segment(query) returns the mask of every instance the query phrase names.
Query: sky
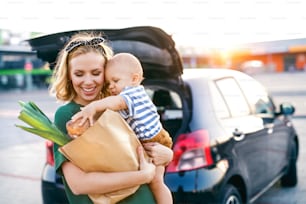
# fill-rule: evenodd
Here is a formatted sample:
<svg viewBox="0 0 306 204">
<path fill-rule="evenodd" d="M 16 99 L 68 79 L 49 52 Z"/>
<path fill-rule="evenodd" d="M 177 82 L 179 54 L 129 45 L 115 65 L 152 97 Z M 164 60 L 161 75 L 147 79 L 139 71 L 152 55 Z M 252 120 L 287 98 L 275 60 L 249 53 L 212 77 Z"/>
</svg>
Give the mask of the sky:
<svg viewBox="0 0 306 204">
<path fill-rule="evenodd" d="M 1 0 L 0 5 L 1 10 L 0 15 L 0 29 L 7 29 L 18 32 L 33 32 L 52 33 L 71 30 L 94 28 L 121 28 L 147 25 L 160 27 L 165 31 L 172 36 L 178 46 L 211 47 L 225 48 L 233 45 L 245 43 L 287 39 L 306 38 L 306 1 L 302 0 L 148 0 L 40 0 Z"/>
</svg>

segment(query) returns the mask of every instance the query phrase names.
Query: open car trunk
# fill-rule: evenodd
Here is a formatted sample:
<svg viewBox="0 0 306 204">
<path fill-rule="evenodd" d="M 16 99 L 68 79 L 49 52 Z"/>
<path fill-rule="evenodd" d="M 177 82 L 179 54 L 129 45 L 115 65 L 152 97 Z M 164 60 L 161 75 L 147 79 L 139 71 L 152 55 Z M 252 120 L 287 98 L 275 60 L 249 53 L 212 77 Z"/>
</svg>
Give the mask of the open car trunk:
<svg viewBox="0 0 306 204">
<path fill-rule="evenodd" d="M 29 43 L 33 50 L 37 52 L 37 56 L 43 60 L 49 62 L 51 68 L 54 67 L 58 53 L 66 44 L 71 36 L 81 31 L 99 33 L 106 39 L 115 53 L 126 52 L 133 54 L 139 59 L 143 67 L 144 73 L 144 79 L 143 84 L 151 98 L 156 105 L 161 117 L 161 121 L 164 126 L 169 132 L 172 137 L 186 127 L 190 112 L 187 104 L 188 94 L 181 79 L 183 69 L 181 59 L 175 47 L 172 37 L 159 28 L 148 26 L 134 27 L 120 29 L 101 29 L 79 30 L 70 31 L 57 33 L 46 35 L 28 40 Z"/>
<path fill-rule="evenodd" d="M 99 33 L 105 37 L 115 53 L 122 52 L 126 52 L 134 54 L 141 62 L 144 70 L 144 77 L 152 79 L 155 78 L 169 78 L 177 80 L 179 79 L 183 71 L 181 59 L 175 47 L 175 44 L 170 35 L 169 35 L 159 28 L 147 26 L 135 27 L 120 29 L 102 29 L 78 30 L 56 33 L 35 38 L 28 40 L 29 43 L 33 50 L 37 52 L 37 56 L 43 60 L 49 62 L 51 66 L 54 65 L 58 52 L 63 48 L 72 35 L 81 31 Z"/>
</svg>

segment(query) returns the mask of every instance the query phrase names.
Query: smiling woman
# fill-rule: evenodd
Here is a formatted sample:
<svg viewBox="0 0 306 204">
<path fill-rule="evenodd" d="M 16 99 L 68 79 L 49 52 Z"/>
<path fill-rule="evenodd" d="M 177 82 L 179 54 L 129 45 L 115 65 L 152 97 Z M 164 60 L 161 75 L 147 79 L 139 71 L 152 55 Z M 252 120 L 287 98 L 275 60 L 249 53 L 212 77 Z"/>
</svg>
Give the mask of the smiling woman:
<svg viewBox="0 0 306 204">
<path fill-rule="evenodd" d="M 53 82 L 51 85 L 51 93 L 55 95 L 58 100 L 65 103 L 55 111 L 54 123 L 63 133 L 67 134 L 66 124 L 75 113 L 79 112 L 81 108 L 94 101 L 106 97 L 103 91 L 104 81 L 104 70 L 106 62 L 112 57 L 113 52 L 101 34 L 101 30 L 88 31 L 74 31 L 39 37 L 28 42 L 36 49 L 38 49 L 39 56 L 52 62 L 56 59 L 53 76 Z M 144 150 L 152 157 L 156 165 L 168 163 L 172 156 L 172 152 L 170 148 L 165 147 L 159 143 L 148 145 L 149 146 L 139 147 L 132 146 L 137 154 L 137 164 L 136 168 L 122 171 L 106 171 L 99 169 L 87 169 L 80 166 L 76 162 L 61 151 L 60 145 L 54 144 L 53 152 L 55 164 L 55 168 L 57 171 L 56 177 L 61 176 L 63 180 L 66 195 L 70 203 L 104 203 L 105 199 L 108 200 L 110 196 L 104 196 L 114 192 L 121 191 L 128 188 L 139 186 L 140 187 L 124 197 L 116 196 L 116 202 L 121 203 L 154 203 L 154 199 L 148 185 L 153 178 L 156 166 L 151 162 L 145 159 Z M 89 154 L 90 159 L 85 161 L 97 161 L 94 157 L 98 155 L 98 160 L 104 159 L 109 160 L 108 152 L 104 152 L 105 148 L 97 148 L 103 150 L 103 154 Z M 78 150 L 76 155 L 83 155 L 82 152 L 88 152 L 83 145 L 77 145 Z M 50 44 L 55 48 L 50 55 Z M 43 198 L 48 199 L 50 195 L 47 192 Z M 68 144 L 78 141 L 78 137 Z M 96 141 L 90 149 L 95 149 Z M 48 163 L 44 171 L 48 171 L 49 167 Z M 107 143 L 113 151 L 113 145 Z M 115 134 L 104 134 L 102 135 L 109 136 Z M 47 147 L 52 150 L 52 144 Z M 129 162 L 129 159 L 120 159 L 122 160 Z M 46 192 L 50 191 L 46 188 L 44 188 Z M 123 34 L 129 30 L 124 30 Z M 48 185 L 48 180 L 44 184 Z M 103 122 L 104 125 L 109 123 Z M 44 49 L 46 45 L 48 49 Z M 92 131 L 90 134 L 94 136 Z M 106 141 L 102 139 L 99 141 Z"/>
</svg>

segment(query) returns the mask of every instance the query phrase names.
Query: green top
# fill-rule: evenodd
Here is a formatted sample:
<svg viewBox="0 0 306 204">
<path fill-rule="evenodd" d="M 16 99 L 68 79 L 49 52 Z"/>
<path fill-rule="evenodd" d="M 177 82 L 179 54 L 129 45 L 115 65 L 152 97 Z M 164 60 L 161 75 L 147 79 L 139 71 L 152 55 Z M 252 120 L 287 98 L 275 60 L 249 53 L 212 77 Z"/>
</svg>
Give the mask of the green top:
<svg viewBox="0 0 306 204">
<path fill-rule="evenodd" d="M 72 116 L 80 110 L 81 105 L 75 103 L 75 102 L 71 102 L 58 108 L 55 114 L 54 123 L 59 129 L 65 133 L 67 133 L 66 126 L 66 122 L 70 120 Z M 144 204 L 142 203 L 151 204 L 155 204 L 152 192 L 147 185 L 141 185 L 139 189 L 132 195 L 118 203 L 121 204 Z M 62 177 L 65 188 L 66 194 L 70 204 L 76 204 L 94 204 L 87 195 L 74 195 L 69 187 L 66 182 L 64 177 Z M 61 166 L 63 162 L 68 161 L 58 150 L 58 145 L 54 143 L 54 149 L 55 167 L 57 172 L 61 174 Z"/>
</svg>

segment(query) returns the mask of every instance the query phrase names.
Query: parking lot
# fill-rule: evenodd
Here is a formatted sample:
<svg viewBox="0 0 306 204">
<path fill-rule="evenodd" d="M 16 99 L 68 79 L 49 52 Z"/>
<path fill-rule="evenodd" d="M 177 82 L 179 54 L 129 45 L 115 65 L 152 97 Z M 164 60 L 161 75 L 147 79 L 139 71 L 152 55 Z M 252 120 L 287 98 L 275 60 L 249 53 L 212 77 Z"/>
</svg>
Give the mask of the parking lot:
<svg viewBox="0 0 306 204">
<path fill-rule="evenodd" d="M 8 91 L 0 91 L 1 102 L 0 100 L 0 161 L 1 165 L 0 176 L 0 203 L 7 204 L 41 204 L 40 185 L 40 175 L 45 157 L 44 140 L 16 128 L 14 124 L 21 123 L 17 118 L 20 108 L 18 104 L 19 100 L 29 101 L 30 100 L 35 101 L 48 116 L 52 119 L 54 112 L 59 105 L 55 101 L 55 99 L 49 96 L 46 89 L 41 90 L 35 90 L 22 92 L 17 90 Z M 300 156 L 298 162 L 298 170 L 299 182 L 297 186 L 293 188 L 282 188 L 278 185 L 274 186 L 255 203 L 258 204 L 302 204 L 306 202 L 306 173 L 305 168 L 306 158 L 306 153 L 303 147 L 306 146 L 306 73 L 301 72 L 299 73 L 275 74 L 256 76 L 254 77 L 265 84 L 275 97 L 276 102 L 291 101 L 296 107 L 296 114 L 294 118 L 294 122 L 300 137 Z"/>
</svg>

